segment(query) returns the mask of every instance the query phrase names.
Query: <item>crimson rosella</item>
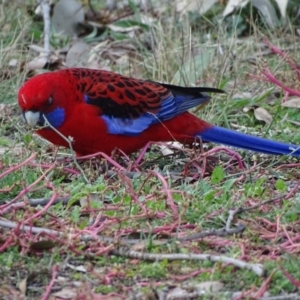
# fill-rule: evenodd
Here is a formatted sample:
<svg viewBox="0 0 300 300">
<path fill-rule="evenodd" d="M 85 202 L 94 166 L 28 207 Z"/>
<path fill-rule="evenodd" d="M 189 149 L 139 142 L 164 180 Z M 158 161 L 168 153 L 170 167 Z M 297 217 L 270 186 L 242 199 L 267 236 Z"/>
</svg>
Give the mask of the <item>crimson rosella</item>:
<svg viewBox="0 0 300 300">
<path fill-rule="evenodd" d="M 117 147 L 127 154 L 136 151 L 151 141 L 177 141 L 192 144 L 198 136 L 205 142 L 213 142 L 269 154 L 290 154 L 296 156 L 300 155 L 300 149 L 295 145 L 260 138 L 209 124 L 188 112 L 190 108 L 207 103 L 210 98 L 205 92 L 223 93 L 222 90 L 204 87 L 184 87 L 130 78 L 109 71 L 74 68 L 38 75 L 25 82 L 18 92 L 18 100 L 26 122 L 33 127 L 37 127 L 37 133 L 55 145 L 69 147 L 68 142 L 61 135 L 72 139 L 72 147 L 78 155 L 84 155 L 102 152 L 109 154 Z M 59 135 L 53 128 L 60 132 Z"/>
</svg>

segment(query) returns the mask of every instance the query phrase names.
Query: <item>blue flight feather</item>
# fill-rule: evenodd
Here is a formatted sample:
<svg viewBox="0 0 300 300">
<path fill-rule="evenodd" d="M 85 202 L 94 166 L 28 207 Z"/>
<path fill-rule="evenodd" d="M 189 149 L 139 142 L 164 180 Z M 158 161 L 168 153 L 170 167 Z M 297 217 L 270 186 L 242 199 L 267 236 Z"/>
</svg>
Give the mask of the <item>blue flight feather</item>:
<svg viewBox="0 0 300 300">
<path fill-rule="evenodd" d="M 101 117 L 106 123 L 108 129 L 108 133 L 113 134 L 118 134 L 130 136 L 138 135 L 145 130 L 151 125 L 168 120 L 183 113 L 189 109 L 193 107 L 203 103 L 209 100 L 210 98 L 207 94 L 201 93 L 197 99 L 195 96 L 185 95 L 171 95 L 166 98 L 162 100 L 162 104 L 160 109 L 156 114 L 147 112 L 135 119 L 128 119 L 117 118 L 109 116 L 103 115 Z"/>
<path fill-rule="evenodd" d="M 198 134 L 202 139 L 204 141 L 209 142 L 213 142 L 235 147 L 242 148 L 258 152 L 269 154 L 281 155 L 285 155 L 300 156 L 300 146 L 275 141 L 249 135 L 217 126 L 213 126 Z"/>
</svg>

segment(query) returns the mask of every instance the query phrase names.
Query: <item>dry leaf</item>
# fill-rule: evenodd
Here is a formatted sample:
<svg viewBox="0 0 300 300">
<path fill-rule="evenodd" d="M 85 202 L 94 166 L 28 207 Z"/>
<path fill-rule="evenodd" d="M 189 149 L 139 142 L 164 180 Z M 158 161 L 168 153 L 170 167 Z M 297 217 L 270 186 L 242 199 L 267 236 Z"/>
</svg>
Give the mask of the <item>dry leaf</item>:
<svg viewBox="0 0 300 300">
<path fill-rule="evenodd" d="M 80 202 L 81 207 L 85 207 L 89 205 L 91 201 L 96 202 L 103 202 L 100 199 L 99 194 L 95 192 L 91 193 L 88 196 L 82 197 L 79 199 L 79 204 Z"/>
<path fill-rule="evenodd" d="M 178 85 L 183 85 L 185 82 L 196 83 L 198 79 L 199 79 L 211 62 L 215 60 L 215 49 L 205 48 L 203 48 L 202 51 L 191 59 L 186 61 L 173 76 L 172 83 Z"/>
<path fill-rule="evenodd" d="M 286 12 L 288 1 L 289 0 L 275 0 L 275 1 L 277 4 L 280 11 L 282 17 L 285 18 L 286 16 Z"/>
<path fill-rule="evenodd" d="M 52 249 L 56 244 L 51 240 L 40 240 L 42 241 L 38 241 L 31 244 L 30 247 L 33 250 L 40 250 L 38 251 Z"/>
<path fill-rule="evenodd" d="M 47 58 L 43 52 L 41 52 L 40 55 L 24 65 L 24 70 L 25 68 L 26 72 L 33 71 L 38 69 L 42 69 L 47 65 L 45 64 L 49 64 L 51 65 L 56 64 L 60 65 L 61 63 L 61 59 L 57 56 L 53 54 L 47 59 Z"/>
<path fill-rule="evenodd" d="M 91 48 L 88 44 L 81 40 L 79 40 L 71 47 L 67 54 L 66 59 L 66 65 L 69 67 L 87 67 Z"/>
<path fill-rule="evenodd" d="M 27 287 L 27 277 L 23 279 L 19 282 L 18 287 L 22 294 L 25 295 L 26 295 Z"/>
<path fill-rule="evenodd" d="M 176 0 L 176 11 L 182 13 L 182 14 L 186 14 L 189 11 L 195 11 L 199 12 L 200 15 L 202 15 L 208 11 L 216 2 L 217 4 L 217 0 Z"/>
<path fill-rule="evenodd" d="M 13 147 L 15 148 L 7 147 L 0 147 L 0 156 L 1 156 L 8 152 L 9 151 L 10 156 L 19 156 L 21 154 L 24 149 L 24 147 L 20 147 L 20 146 L 18 147 Z"/>
<path fill-rule="evenodd" d="M 110 62 L 109 66 L 113 63 L 120 64 L 124 61 L 128 61 L 131 53 L 138 55 L 135 51 L 136 47 L 127 41 L 113 42 L 107 40 L 100 43 L 93 47 L 93 51 L 91 51 L 90 60 L 90 61 L 95 63 L 101 56 L 101 61 L 108 61 Z M 104 69 L 110 70 L 110 68 L 102 65 L 100 69 Z"/>
<path fill-rule="evenodd" d="M 69 36 L 71 37 L 77 34 L 77 29 L 78 23 L 84 22 L 84 12 L 83 8 L 81 4 L 75 0 L 59 0 L 55 5 L 53 10 L 52 23 L 56 31 L 61 34 L 65 36 Z"/>
<path fill-rule="evenodd" d="M 253 94 L 249 92 L 238 92 L 236 93 L 230 98 L 235 99 L 251 99 L 253 96 Z"/>
<path fill-rule="evenodd" d="M 197 288 L 200 296 L 202 294 L 205 293 L 216 293 L 220 291 L 223 287 L 225 285 L 221 282 L 217 281 L 206 281 L 208 282 L 203 282 L 196 285 Z"/>
<path fill-rule="evenodd" d="M 296 108 L 300 108 L 300 97 L 293 97 L 286 101 L 281 104 L 283 107 Z"/>
<path fill-rule="evenodd" d="M 47 62 L 47 58 L 44 56 L 38 56 L 31 61 L 25 64 L 24 69 L 27 71 L 25 72 L 32 71 L 38 69 L 43 69 L 45 66 Z"/>
<path fill-rule="evenodd" d="M 141 29 L 139 28 L 141 27 L 137 25 L 128 27 L 122 27 L 112 24 L 108 24 L 107 27 L 111 30 L 117 32 L 127 33 L 130 32 L 137 30 Z"/>
<path fill-rule="evenodd" d="M 148 246 L 149 244 L 149 240 L 142 240 L 131 246 L 130 250 L 135 251 L 141 251 L 145 250 Z M 153 240 L 152 242 L 151 240 L 151 245 L 156 246 L 164 245 L 166 244 L 166 240 Z"/>
<path fill-rule="evenodd" d="M 180 148 L 178 149 L 183 148 L 183 145 L 181 143 L 177 142 L 170 142 L 166 143 L 168 145 L 158 145 L 160 149 L 160 150 L 164 156 L 166 156 L 174 153 L 174 150 L 170 149 L 173 147 Z M 170 147 L 166 146 L 169 145 L 170 145 Z"/>
<path fill-rule="evenodd" d="M 278 19 L 276 11 L 272 3 L 268 0 L 252 0 L 252 5 L 257 8 L 260 13 L 263 17 L 265 22 L 267 23 L 270 28 L 273 28 L 279 24 L 279 19 Z"/>
<path fill-rule="evenodd" d="M 189 292 L 186 290 L 180 287 L 175 287 L 175 288 L 168 292 L 168 294 L 166 298 L 162 298 L 165 299 L 193 299 L 197 297 L 198 296 L 198 292 L 196 291 Z"/>
<path fill-rule="evenodd" d="M 10 115 L 11 115 L 13 110 L 13 106 L 8 104 L 0 104 L 0 118 L 3 118 L 1 117 L 5 118 Z"/>
<path fill-rule="evenodd" d="M 279 20 L 276 13 L 275 9 L 270 0 L 229 0 L 224 11 L 223 12 L 223 17 L 225 17 L 232 13 L 235 9 L 239 8 L 243 8 L 245 6 L 251 1 L 252 5 L 257 8 L 257 9 L 263 17 L 268 26 L 272 28 L 279 24 Z M 278 0 L 277 4 L 280 9 L 282 16 L 284 16 L 286 8 L 285 3 L 278 3 L 282 1 Z M 285 0 L 282 2 L 286 1 L 288 0 Z"/>
<path fill-rule="evenodd" d="M 270 113 L 265 109 L 261 107 L 257 107 L 259 108 L 254 109 L 254 114 L 257 120 L 263 121 L 268 125 L 270 125 L 272 121 L 272 117 Z"/>
<path fill-rule="evenodd" d="M 63 299 L 74 299 L 76 297 L 77 293 L 76 289 L 72 288 L 71 288 L 65 287 L 67 288 L 64 288 L 60 291 L 52 294 L 53 296 Z"/>
<path fill-rule="evenodd" d="M 44 48 L 40 46 L 32 44 L 32 45 L 27 46 L 30 47 L 28 48 L 38 53 L 40 53 L 44 52 Z"/>
<path fill-rule="evenodd" d="M 9 67 L 11 68 L 15 68 L 19 66 L 20 64 L 19 60 L 15 59 L 11 59 L 8 64 Z"/>
<path fill-rule="evenodd" d="M 287 121 L 295 125 L 300 126 L 300 122 L 294 121 L 295 120 L 290 120 L 288 119 Z"/>
<path fill-rule="evenodd" d="M 244 107 L 243 110 L 243 112 L 248 113 L 250 111 L 254 110 L 254 108 L 252 107 Z"/>
<path fill-rule="evenodd" d="M 225 17 L 232 13 L 235 9 L 240 8 L 241 8 L 247 5 L 250 0 L 229 0 L 223 12 L 223 17 Z"/>
<path fill-rule="evenodd" d="M 74 266 L 70 264 L 67 264 L 67 265 L 70 269 L 78 271 L 78 272 L 87 273 L 87 269 L 83 266 L 82 265 L 80 266 Z"/>
<path fill-rule="evenodd" d="M 106 7 L 111 11 L 117 9 L 117 0 L 106 0 Z"/>
</svg>

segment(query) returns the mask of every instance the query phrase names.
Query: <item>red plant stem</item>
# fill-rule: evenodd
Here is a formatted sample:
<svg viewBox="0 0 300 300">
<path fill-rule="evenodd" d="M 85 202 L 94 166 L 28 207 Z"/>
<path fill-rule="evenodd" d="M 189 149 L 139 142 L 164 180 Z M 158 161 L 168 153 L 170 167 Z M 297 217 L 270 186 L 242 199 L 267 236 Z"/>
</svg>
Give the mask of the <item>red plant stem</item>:
<svg viewBox="0 0 300 300">
<path fill-rule="evenodd" d="M 29 163 L 28 165 L 32 167 L 38 167 L 43 169 L 47 169 L 52 165 L 48 164 L 39 164 L 32 162 L 34 163 Z M 77 175 L 81 174 L 81 173 L 71 168 L 65 167 L 63 167 L 62 170 L 71 174 Z"/>
<path fill-rule="evenodd" d="M 282 267 L 280 267 L 281 270 L 285 276 L 292 284 L 298 288 L 300 288 L 300 281 L 295 279 L 289 272 Z"/>
<path fill-rule="evenodd" d="M 272 278 L 274 275 L 278 270 L 279 269 L 274 269 L 276 270 L 273 270 L 271 274 L 269 276 L 264 282 L 257 292 L 256 292 L 254 296 L 253 294 L 253 299 L 260 299 L 265 293 L 266 292 L 269 285 L 272 279 Z"/>
<path fill-rule="evenodd" d="M 178 219 L 178 210 L 176 204 L 174 202 L 172 194 L 168 185 L 168 184 L 163 176 L 159 173 L 155 171 L 150 172 L 155 175 L 155 176 L 159 178 L 163 185 L 167 194 L 168 203 L 172 210 L 174 219 Z"/>
<path fill-rule="evenodd" d="M 14 237 L 15 236 L 11 235 L 0 248 L 0 253 L 4 252 L 9 246 L 11 246 L 15 245 L 14 238 Z"/>
<path fill-rule="evenodd" d="M 99 152 L 89 155 L 78 157 L 76 158 L 79 160 L 84 160 L 93 158 L 97 156 L 101 156 L 103 157 L 114 166 L 120 170 L 125 171 L 126 171 L 126 169 L 116 162 L 116 161 L 106 154 L 102 152 Z"/>
<path fill-rule="evenodd" d="M 58 265 L 54 265 L 56 266 L 53 266 L 52 271 L 52 277 L 50 282 L 42 298 L 42 300 L 46 300 L 49 299 L 51 291 L 52 288 L 55 282 L 58 272 L 59 268 Z"/>
<path fill-rule="evenodd" d="M 300 70 L 295 61 L 288 56 L 288 54 L 277 47 L 270 43 L 266 37 L 264 37 L 263 40 L 266 45 L 270 48 L 273 53 L 277 54 L 283 58 L 297 74 L 298 78 L 299 80 L 300 78 Z"/>
<path fill-rule="evenodd" d="M 300 92 L 291 88 L 287 86 L 286 86 L 276 78 L 275 77 L 271 72 L 269 68 L 266 68 L 266 72 L 265 70 L 261 70 L 262 74 L 264 74 L 267 78 L 269 82 L 273 83 L 278 86 L 282 88 L 282 89 L 290 94 L 295 96 L 300 97 Z"/>
<path fill-rule="evenodd" d="M 49 187 L 53 190 L 53 194 L 50 200 L 45 207 L 24 221 L 24 224 L 29 223 L 33 220 L 38 218 L 45 212 L 46 212 L 56 199 L 57 197 L 57 193 L 54 186 L 52 182 L 50 182 L 49 184 L 48 182 L 48 187 Z"/>
<path fill-rule="evenodd" d="M 0 179 L 4 177 L 10 173 L 15 171 L 25 165 L 30 161 L 36 157 L 37 153 L 33 153 L 32 155 L 21 163 L 11 167 L 7 170 L 1 174 L 0 175 Z"/>
<path fill-rule="evenodd" d="M 47 173 L 48 173 L 56 167 L 56 166 L 54 163 L 50 168 L 43 173 L 39 178 L 27 187 L 20 192 L 15 198 L 8 203 L 0 206 L 0 215 L 5 213 L 10 207 L 13 203 L 14 203 L 19 199 L 25 195 L 47 175 Z"/>
<path fill-rule="evenodd" d="M 235 157 L 238 163 L 240 169 L 245 169 L 242 159 L 240 155 L 234 151 L 224 147 L 216 147 L 202 154 L 204 156 L 208 156 L 216 153 L 222 151 L 227 152 L 230 156 Z"/>
</svg>

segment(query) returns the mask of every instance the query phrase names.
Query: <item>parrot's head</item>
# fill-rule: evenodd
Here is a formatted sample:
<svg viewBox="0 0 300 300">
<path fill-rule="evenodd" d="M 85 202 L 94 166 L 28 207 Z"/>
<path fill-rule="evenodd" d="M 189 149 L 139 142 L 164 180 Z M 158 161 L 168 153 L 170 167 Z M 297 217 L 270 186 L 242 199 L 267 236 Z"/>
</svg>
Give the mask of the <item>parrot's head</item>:
<svg viewBox="0 0 300 300">
<path fill-rule="evenodd" d="M 29 126 L 33 127 L 50 125 L 58 129 L 65 121 L 66 111 L 68 108 L 68 95 L 67 90 L 70 88 L 68 80 L 55 72 L 52 73 L 47 73 L 35 76 L 23 84 L 18 93 L 18 101 L 22 111 L 25 120 Z"/>
</svg>

